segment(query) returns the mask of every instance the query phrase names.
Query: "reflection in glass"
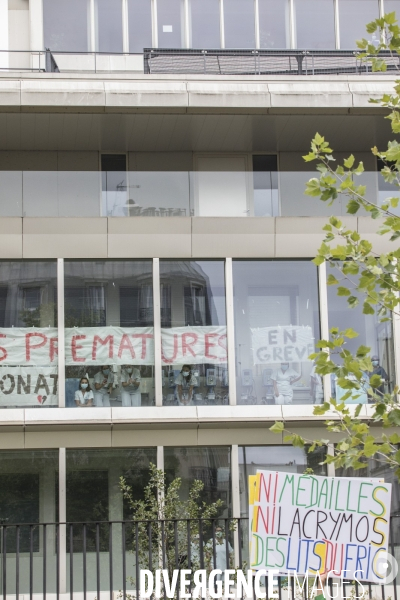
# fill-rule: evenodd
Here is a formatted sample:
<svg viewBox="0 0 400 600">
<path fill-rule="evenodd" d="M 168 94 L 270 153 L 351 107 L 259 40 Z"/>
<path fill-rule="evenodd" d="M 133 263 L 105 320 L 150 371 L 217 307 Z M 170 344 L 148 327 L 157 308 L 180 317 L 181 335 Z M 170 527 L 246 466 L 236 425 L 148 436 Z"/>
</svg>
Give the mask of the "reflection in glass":
<svg viewBox="0 0 400 600">
<path fill-rule="evenodd" d="M 182 478 L 182 485 L 180 489 L 181 500 L 188 500 L 190 487 L 196 479 L 203 482 L 204 486 L 201 499 L 208 504 L 212 503 L 219 499 L 225 501 L 218 517 L 229 517 L 231 513 L 231 456 L 230 447 L 218 446 L 216 447 L 164 447 L 164 461 L 167 484 L 177 477 Z"/>
<path fill-rule="evenodd" d="M 96 51 L 103 52 L 119 53 L 123 52 L 122 31 L 122 0 L 95 0 L 95 15 L 96 37 Z"/>
<path fill-rule="evenodd" d="M 225 48 L 255 48 L 255 25 L 254 4 L 254 0 L 230 0 L 224 3 Z"/>
<path fill-rule="evenodd" d="M 184 47 L 184 5 L 183 0 L 157 0 L 158 43 L 158 48 L 179 48 Z"/>
<path fill-rule="evenodd" d="M 310 261 L 247 261 L 233 260 L 233 269 L 237 392 L 237 404 L 320 404 L 323 400 L 322 378 L 316 374 L 312 362 L 307 358 L 315 349 L 315 341 L 319 339 L 319 310 L 317 269 Z"/>
<path fill-rule="evenodd" d="M 281 0 L 277 2 L 276 0 L 259 0 L 259 16 L 260 38 L 260 48 L 281 49 L 290 48 L 289 22 L 289 15 L 290 5 L 288 0 Z"/>
<path fill-rule="evenodd" d="M 163 382 L 163 403 L 170 405 L 229 404 L 227 360 L 224 261 L 160 261 Z"/>
<path fill-rule="evenodd" d="M 103 154 L 101 157 L 102 183 L 102 203 L 103 207 L 102 216 L 126 216 L 127 206 L 127 190 L 128 190 L 126 166 L 126 154 Z"/>
<path fill-rule="evenodd" d="M 152 47 L 152 27 L 151 4 L 151 0 L 128 0 L 128 16 L 129 38 L 129 53 L 142 53 L 144 48 Z"/>
<path fill-rule="evenodd" d="M 383 162 L 379 158 L 378 160 L 377 166 L 378 170 L 378 193 L 379 197 L 378 204 L 380 206 L 387 203 L 387 199 L 393 197 L 400 198 L 400 190 L 398 185 L 392 184 L 385 181 L 384 178 L 380 172 L 385 166 Z M 400 215 L 400 201 L 397 207 L 390 207 L 390 212 L 397 215 Z"/>
<path fill-rule="evenodd" d="M 90 405 L 88 395 L 85 400 L 85 392 L 93 391 L 93 406 L 146 406 L 154 404 L 153 288 L 152 275 L 152 260 L 137 261 L 65 261 L 65 316 L 66 338 L 66 406 Z M 84 376 L 90 386 L 83 391 L 80 385 Z M 82 399 L 81 394 L 75 394 L 84 391 Z"/>
<path fill-rule="evenodd" d="M 56 289 L 57 285 L 56 261 L 0 261 L 0 326 L 2 354 L 3 358 L 0 369 L 0 404 L 1 408 L 12 407 L 49 407 L 58 405 L 58 375 Z M 4 352 L 8 353 L 4 360 Z"/>
<path fill-rule="evenodd" d="M 271 217 L 280 215 L 279 200 L 277 160 L 277 155 L 253 155 L 253 170 L 254 216 L 266 216 Z"/>
<path fill-rule="evenodd" d="M 364 373 L 364 381 L 363 390 L 354 393 L 354 398 L 347 399 L 346 403 L 367 403 L 373 401 L 368 395 L 369 379 L 371 375 L 375 373 L 380 375 L 382 379 L 382 386 L 377 390 L 381 393 L 392 391 L 395 384 L 393 330 L 392 321 L 380 322 L 377 315 L 367 315 L 363 313 L 363 303 L 366 297 L 352 290 L 351 294 L 359 298 L 359 304 L 354 308 L 349 308 L 347 297 L 337 296 L 337 286 L 328 286 L 328 305 L 329 327 L 337 327 L 341 330 L 352 328 L 358 333 L 358 337 L 351 339 L 346 339 L 346 349 L 355 354 L 358 347 L 364 345 L 371 348 L 370 357 L 377 363 L 374 367 L 374 372 Z M 332 377 L 332 394 L 338 401 L 346 392 L 336 384 L 336 380 Z M 339 280 L 344 278 L 337 268 L 327 266 L 327 275 L 332 274 Z M 338 356 L 332 355 L 332 359 L 339 364 L 341 360 Z M 344 285 L 348 288 L 348 281 Z"/>
<path fill-rule="evenodd" d="M 219 0 L 190 0 L 189 5 L 190 14 L 189 18 L 190 28 L 190 47 L 195 48 L 220 48 L 220 4 Z"/>
<path fill-rule="evenodd" d="M 59 0 L 44 0 L 43 5 L 43 14 L 44 46 L 52 51 L 79 52 L 87 52 L 89 48 L 89 1 L 87 0 Z"/>
<path fill-rule="evenodd" d="M 360 39 L 365 38 L 375 45 L 379 44 L 379 34 L 366 34 L 365 24 L 379 17 L 379 4 L 378 0 L 339 0 L 339 17 L 340 49 L 356 49 L 356 41 Z"/>
<path fill-rule="evenodd" d="M 334 0 L 295 0 L 295 16 L 297 43 L 295 47 L 299 48 L 316 49 L 333 49 L 336 47 L 335 34 L 334 9 Z"/>
</svg>

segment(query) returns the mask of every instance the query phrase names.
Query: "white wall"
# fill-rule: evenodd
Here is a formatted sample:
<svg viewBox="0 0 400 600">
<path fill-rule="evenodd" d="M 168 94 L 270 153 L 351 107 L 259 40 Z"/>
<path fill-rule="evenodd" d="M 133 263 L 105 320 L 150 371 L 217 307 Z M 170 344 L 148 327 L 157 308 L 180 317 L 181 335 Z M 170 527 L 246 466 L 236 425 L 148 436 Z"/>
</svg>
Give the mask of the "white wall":
<svg viewBox="0 0 400 600">
<path fill-rule="evenodd" d="M 8 19 L 8 0 L 0 0 L 0 50 L 9 50 Z M 7 53 L 0 52 L 0 68 L 3 69 L 8 67 L 8 57 Z"/>
</svg>

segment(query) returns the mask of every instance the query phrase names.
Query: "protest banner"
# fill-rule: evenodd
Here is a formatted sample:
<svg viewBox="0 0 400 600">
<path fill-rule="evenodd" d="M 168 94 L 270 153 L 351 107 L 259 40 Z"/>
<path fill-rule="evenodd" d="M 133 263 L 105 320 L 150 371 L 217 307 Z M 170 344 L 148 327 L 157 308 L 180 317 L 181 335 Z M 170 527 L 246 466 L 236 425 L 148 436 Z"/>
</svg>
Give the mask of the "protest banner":
<svg viewBox="0 0 400 600">
<path fill-rule="evenodd" d="M 110 326 L 103 327 L 86 327 L 66 328 L 65 333 L 65 361 L 67 366 L 114 364 L 154 365 L 154 333 L 152 327 L 125 328 Z M 219 326 L 173 328 L 161 330 L 162 344 L 162 361 L 164 365 L 189 363 L 196 364 L 206 363 L 213 364 L 220 364 L 227 361 L 226 327 Z M 37 366 L 58 364 L 58 328 L 2 328 L 0 332 L 0 365 L 18 366 L 23 365 Z"/>
<path fill-rule="evenodd" d="M 21 367 L 11 366 L 2 366 L 0 369 L 0 406 L 16 406 L 20 407 L 31 406 L 54 406 L 58 405 L 58 378 L 57 367 L 45 367 L 25 366 Z"/>
<path fill-rule="evenodd" d="M 249 535 L 250 565 L 252 569 L 276 569 L 283 574 L 330 573 L 330 576 L 381 583 L 386 575 L 384 568 L 388 548 L 391 493 L 391 485 L 376 479 L 327 477 L 267 471 L 262 470 L 249 477 Z"/>
<path fill-rule="evenodd" d="M 300 362 L 307 361 L 309 355 L 315 351 L 313 332 L 311 326 L 278 326 L 276 327 L 252 328 L 251 330 L 253 357 L 254 364 L 265 364 L 285 362 Z"/>
</svg>

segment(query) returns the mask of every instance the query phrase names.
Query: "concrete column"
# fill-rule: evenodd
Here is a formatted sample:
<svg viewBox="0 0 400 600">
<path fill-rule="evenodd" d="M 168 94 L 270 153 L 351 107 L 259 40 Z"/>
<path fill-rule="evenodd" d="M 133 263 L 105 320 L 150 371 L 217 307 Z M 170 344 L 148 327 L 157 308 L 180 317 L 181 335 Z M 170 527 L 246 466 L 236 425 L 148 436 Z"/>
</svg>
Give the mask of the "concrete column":
<svg viewBox="0 0 400 600">
<path fill-rule="evenodd" d="M 29 0 L 29 12 L 30 34 L 30 46 L 31 50 L 36 51 L 44 50 L 43 18 L 43 4 L 42 0 Z M 8 1 L 6 0 L 0 0 L 1 2 Z"/>
</svg>

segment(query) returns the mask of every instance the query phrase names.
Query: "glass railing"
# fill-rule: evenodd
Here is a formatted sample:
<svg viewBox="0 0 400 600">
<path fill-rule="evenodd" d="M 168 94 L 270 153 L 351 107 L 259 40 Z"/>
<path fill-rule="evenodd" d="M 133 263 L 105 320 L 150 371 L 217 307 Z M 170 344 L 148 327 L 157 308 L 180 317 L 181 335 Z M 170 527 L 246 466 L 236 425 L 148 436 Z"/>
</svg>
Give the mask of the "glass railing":
<svg viewBox="0 0 400 600">
<path fill-rule="evenodd" d="M 301 172 L 204 171 L 140 171 L 118 172 L 80 171 L 0 171 L 0 217 L 191 217 L 228 217 L 327 216 L 333 213 L 339 216 L 346 214 L 346 197 L 338 197 L 333 207 L 314 198 L 304 195 L 305 183 L 316 175 L 315 171 Z M 400 195 L 399 191 L 389 189 L 377 172 L 365 172 L 357 181 L 367 185 L 368 200 L 382 204 L 387 196 Z"/>
</svg>

